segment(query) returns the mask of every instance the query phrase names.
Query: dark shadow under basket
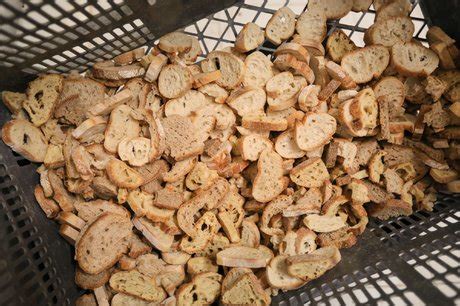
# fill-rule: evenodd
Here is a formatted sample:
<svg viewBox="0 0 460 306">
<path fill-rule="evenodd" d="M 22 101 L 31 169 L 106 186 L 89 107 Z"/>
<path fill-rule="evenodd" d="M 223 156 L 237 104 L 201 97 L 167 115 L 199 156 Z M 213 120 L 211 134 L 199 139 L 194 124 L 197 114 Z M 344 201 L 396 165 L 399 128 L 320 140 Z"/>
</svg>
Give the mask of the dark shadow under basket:
<svg viewBox="0 0 460 306">
<path fill-rule="evenodd" d="M 26 83 L 36 74 L 47 71 L 65 73 L 71 70 L 83 71 L 97 59 L 107 59 L 139 46 L 150 45 L 162 34 L 187 25 L 184 31 L 198 37 L 205 53 L 231 44 L 244 23 L 252 21 L 265 24 L 272 13 L 281 6 L 288 5 L 299 15 L 306 7 L 296 4 L 303 1 L 255 0 L 234 4 L 234 0 L 219 1 L 181 0 L 164 1 L 122 0 L 97 1 L 93 0 L 71 1 L 12 1 L 0 2 L 0 89 L 23 90 Z M 384 221 L 372 220 L 356 246 L 343 250 L 340 264 L 320 278 L 295 291 L 280 294 L 272 299 L 274 304 L 289 305 L 301 305 L 307 303 L 329 305 L 358 304 L 405 305 L 451 305 L 460 303 L 459 290 L 460 283 L 458 270 L 460 253 L 458 247 L 460 225 L 459 196 L 439 194 L 433 212 L 418 212 L 410 216 Z M 35 166 L 0 143 L 0 305 L 71 305 L 80 293 L 74 282 L 73 250 L 58 233 L 58 226 L 46 218 L 33 198 L 33 188 L 38 182 Z M 424 42 L 429 21 L 426 12 L 453 37 L 459 38 L 458 13 L 459 1 L 426 1 L 425 6 L 416 0 L 412 14 L 417 37 Z M 359 44 L 365 30 L 373 20 L 374 10 L 364 13 L 350 13 L 355 19 L 347 17 L 329 24 L 329 34 L 336 28 L 342 28 Z M 10 115 L 2 104 L 0 108 L 0 126 L 6 122 Z M 273 46 L 266 42 L 260 49 L 266 53 L 273 51 Z"/>
</svg>

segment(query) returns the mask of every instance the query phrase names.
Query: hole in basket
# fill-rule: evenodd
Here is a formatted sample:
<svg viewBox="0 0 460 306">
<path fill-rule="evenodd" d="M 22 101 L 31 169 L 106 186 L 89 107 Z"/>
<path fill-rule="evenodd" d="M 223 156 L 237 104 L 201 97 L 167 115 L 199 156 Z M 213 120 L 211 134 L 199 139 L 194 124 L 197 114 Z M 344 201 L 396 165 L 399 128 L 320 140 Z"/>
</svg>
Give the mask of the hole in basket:
<svg viewBox="0 0 460 306">
<path fill-rule="evenodd" d="M 391 229 L 386 226 L 382 226 L 381 229 L 383 229 L 386 233 L 390 233 L 393 231 Z"/>
</svg>

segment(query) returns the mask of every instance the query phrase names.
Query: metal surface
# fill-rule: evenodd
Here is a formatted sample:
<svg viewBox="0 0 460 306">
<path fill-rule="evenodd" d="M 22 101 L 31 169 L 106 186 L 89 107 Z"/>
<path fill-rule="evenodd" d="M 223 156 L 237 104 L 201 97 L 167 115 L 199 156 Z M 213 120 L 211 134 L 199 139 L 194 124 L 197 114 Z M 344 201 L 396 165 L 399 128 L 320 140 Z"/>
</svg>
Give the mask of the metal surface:
<svg viewBox="0 0 460 306">
<path fill-rule="evenodd" d="M 297 15 L 306 8 L 306 1 L 296 0 L 285 1 L 247 0 L 196 22 L 189 23 L 235 1 L 187 0 L 157 1 L 153 10 L 144 0 L 106 1 L 60 1 L 34 1 L 23 6 L 21 1 L 4 1 L 0 3 L 0 89 L 23 88 L 32 75 L 48 71 L 64 73 L 73 70 L 83 71 L 97 59 L 107 59 L 130 49 L 144 45 L 151 46 L 153 41 L 163 33 L 189 24 L 183 31 L 198 37 L 205 53 L 231 45 L 244 23 L 252 21 L 264 27 L 274 10 L 284 5 L 291 7 Z M 460 303 L 458 270 L 460 253 L 458 247 L 460 213 L 457 208 L 460 201 L 458 196 L 440 195 L 433 212 L 418 212 L 411 216 L 384 221 L 372 220 L 356 246 L 342 252 L 342 262 L 322 277 L 295 291 L 280 294 L 273 298 L 273 304 L 288 305 L 300 305 L 307 303 L 328 305 L 351 304 L 378 304 L 385 305 L 422 304 L 451 305 Z M 57 226 L 46 218 L 34 200 L 32 187 L 39 182 L 35 172 L 36 166 L 14 153 L 0 141 L 0 305 L 70 305 L 80 293 L 73 280 L 74 272 L 73 253 L 70 246 L 59 236 Z M 338 21 L 329 23 L 329 32 L 341 27 L 358 45 L 362 45 L 363 32 L 373 21 L 374 11 L 363 13 L 352 13 Z M 423 15 L 420 6 L 415 1 L 412 16 L 416 30 L 416 37 L 424 41 L 428 20 Z M 3 104 L 0 108 L 0 126 L 9 119 L 9 115 Z M 267 54 L 273 50 L 273 46 L 267 42 L 259 49 Z"/>
</svg>

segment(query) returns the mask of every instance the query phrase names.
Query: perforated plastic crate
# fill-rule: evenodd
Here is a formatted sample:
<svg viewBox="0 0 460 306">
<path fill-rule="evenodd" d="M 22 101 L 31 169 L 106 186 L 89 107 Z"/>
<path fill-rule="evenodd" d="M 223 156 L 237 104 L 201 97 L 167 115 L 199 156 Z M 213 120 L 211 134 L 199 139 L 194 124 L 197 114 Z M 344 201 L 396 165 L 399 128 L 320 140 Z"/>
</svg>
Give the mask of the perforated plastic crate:
<svg viewBox="0 0 460 306">
<path fill-rule="evenodd" d="M 184 26 L 184 31 L 198 37 L 205 53 L 231 45 L 244 23 L 252 21 L 264 27 L 274 10 L 286 5 L 299 15 L 307 5 L 307 0 L 248 0 L 244 2 L 200 0 L 146 1 L 141 0 L 79 1 L 0 1 L 0 89 L 21 89 L 37 74 L 44 72 L 66 73 L 72 70 L 83 71 L 98 59 L 107 59 L 133 48 L 145 45 L 150 46 L 162 34 Z M 342 251 L 342 261 L 336 268 L 298 290 L 280 294 L 272 299 L 274 304 L 299 305 L 307 303 L 328 305 L 351 304 L 410 305 L 451 305 L 460 303 L 459 248 L 460 213 L 458 209 L 460 197 L 440 194 L 433 212 L 418 212 L 409 217 L 403 217 L 385 221 L 372 220 L 356 246 Z M 70 305 L 80 293 L 74 282 L 73 250 L 59 235 L 57 226 L 45 217 L 33 198 L 33 186 L 38 183 L 38 176 L 35 172 L 36 166 L 14 153 L 0 141 L 0 305 Z M 372 24 L 375 15 L 372 8 L 367 13 L 351 13 L 340 20 L 328 24 L 329 34 L 336 28 L 343 28 L 360 47 L 364 30 Z M 411 15 L 415 25 L 415 36 L 424 42 L 429 17 L 416 0 Z M 3 104 L 0 108 L 0 126 L 8 120 L 9 115 Z M 437 11 L 446 12 L 445 5 L 452 5 L 454 14 L 459 1 L 441 1 L 444 6 Z M 458 37 L 458 24 L 451 15 L 447 22 L 455 21 L 450 34 Z M 273 51 L 273 45 L 266 43 L 259 49 L 266 53 Z M 430 0 L 429 7 L 437 7 Z"/>
</svg>

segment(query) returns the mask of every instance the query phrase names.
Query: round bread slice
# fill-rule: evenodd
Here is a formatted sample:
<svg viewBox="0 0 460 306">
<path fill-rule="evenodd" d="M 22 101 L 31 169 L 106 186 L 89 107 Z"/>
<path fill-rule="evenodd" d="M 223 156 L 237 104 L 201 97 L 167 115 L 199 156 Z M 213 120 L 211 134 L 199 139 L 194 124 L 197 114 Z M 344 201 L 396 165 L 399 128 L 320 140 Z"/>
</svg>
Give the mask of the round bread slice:
<svg viewBox="0 0 460 306">
<path fill-rule="evenodd" d="M 263 30 L 256 24 L 250 22 L 245 24 L 240 32 L 237 37 L 235 43 L 235 47 L 238 51 L 243 52 L 247 52 L 255 49 L 263 43 L 265 38 Z"/>
<path fill-rule="evenodd" d="M 90 274 L 97 274 L 111 267 L 120 259 L 122 255 L 128 251 L 128 238 L 131 234 L 132 230 L 132 223 L 128 217 L 122 215 L 107 212 L 102 214 L 92 223 L 88 227 L 77 241 L 75 246 L 76 254 L 76 260 L 83 271 Z"/>
<path fill-rule="evenodd" d="M 386 47 L 379 45 L 374 45 L 372 46 L 368 46 L 348 53 L 342 58 L 341 65 L 343 70 L 358 84 L 366 83 L 374 78 L 378 78 L 385 70 L 389 64 L 390 56 Z"/>
<path fill-rule="evenodd" d="M 192 39 L 189 35 L 179 32 L 173 32 L 165 35 L 160 38 L 158 46 L 160 49 L 168 53 L 181 52 L 188 51 L 192 46 Z"/>
<path fill-rule="evenodd" d="M 367 45 L 374 44 L 378 44 L 382 45 L 386 47 L 391 47 L 395 44 L 399 42 L 409 42 L 412 38 L 415 28 L 411 18 L 403 16 L 398 16 L 396 17 L 392 17 L 375 23 L 366 31 L 365 36 L 365 41 Z"/>
<path fill-rule="evenodd" d="M 282 133 L 276 138 L 275 145 L 275 149 L 278 154 L 284 158 L 291 159 L 289 158 L 294 158 L 294 159 L 303 157 L 307 153 L 300 149 L 297 144 L 295 140 L 295 135 L 292 129 Z"/>
<path fill-rule="evenodd" d="M 321 187 L 326 179 L 327 181 L 330 177 L 330 176 L 326 167 L 324 163 L 320 157 L 315 157 L 306 160 L 299 164 L 290 171 L 290 176 L 291 180 L 299 186 L 311 188 L 316 187 Z"/>
<path fill-rule="evenodd" d="M 180 97 L 192 88 L 193 81 L 193 77 L 189 69 L 180 65 L 176 64 L 165 65 L 161 71 L 158 80 L 158 87 L 160 94 L 167 98 L 171 99 Z"/>
<path fill-rule="evenodd" d="M 348 14 L 351 10 L 353 5 L 354 0 L 310 0 L 308 3 L 308 10 L 313 11 L 323 12 L 327 19 L 339 19 L 343 17 Z"/>
<path fill-rule="evenodd" d="M 297 21 L 296 26 L 296 30 L 299 35 L 301 39 L 311 40 L 316 42 L 321 43 L 326 36 L 327 30 L 327 24 L 326 26 L 327 19 L 323 11 L 317 11 L 307 10 L 301 14 Z M 297 41 L 295 41 L 298 43 L 303 44 Z"/>
<path fill-rule="evenodd" d="M 280 255 L 273 258 L 270 263 L 266 269 L 266 274 L 268 283 L 273 287 L 285 290 L 292 290 L 296 289 L 300 287 L 305 283 L 302 279 L 289 275 L 287 271 L 287 267 L 286 258 L 289 256 L 284 255 Z"/>
<path fill-rule="evenodd" d="M 204 72 L 209 72 L 217 70 L 221 70 L 221 77 L 215 81 L 220 86 L 229 89 L 237 87 L 243 80 L 245 72 L 245 66 L 242 60 L 236 56 L 231 53 L 222 51 L 213 51 L 208 54 L 206 59 L 201 62 L 201 67 Z"/>
<path fill-rule="evenodd" d="M 129 271 L 121 271 L 114 273 L 111 277 L 109 282 L 111 288 L 117 292 L 123 293 L 140 298 L 140 299 L 153 302 L 161 302 L 166 298 L 166 294 L 162 287 L 157 286 L 154 279 L 146 276 L 142 274 L 136 270 L 131 270 Z"/>
<path fill-rule="evenodd" d="M 261 88 L 246 87 L 244 88 L 235 89 L 228 98 L 226 102 L 233 110 L 237 112 L 239 116 L 243 117 L 247 115 L 257 114 L 261 114 L 264 112 L 264 108 L 266 101 L 266 95 L 265 91 Z"/>
<path fill-rule="evenodd" d="M 265 34 L 268 40 L 277 45 L 281 44 L 281 42 L 289 38 L 294 34 L 295 26 L 295 14 L 289 7 L 283 7 L 276 11 L 268 22 L 265 30 Z"/>
<path fill-rule="evenodd" d="M 273 78 L 273 64 L 270 60 L 266 55 L 259 51 L 255 51 L 246 57 L 244 63 L 246 68 L 243 80 L 243 86 L 264 87 L 269 79 Z"/>
<path fill-rule="evenodd" d="M 328 37 L 326 45 L 326 49 L 328 54 L 335 63 L 340 63 L 342 59 L 345 54 L 354 50 L 358 48 L 353 41 L 349 38 L 347 34 L 341 30 L 336 30 Z"/>
<path fill-rule="evenodd" d="M 48 145 L 47 141 L 41 130 L 27 120 L 19 119 L 15 119 L 6 123 L 2 128 L 2 141 L 6 144 L 14 151 L 20 154 L 32 162 L 42 162 L 44 161 Z"/>
<path fill-rule="evenodd" d="M 296 142 L 299 148 L 305 151 L 312 151 L 321 147 L 326 144 L 331 140 L 332 136 L 336 132 L 337 124 L 335 118 L 330 115 L 326 113 L 307 113 L 304 117 L 302 121 L 297 121 L 295 125 L 295 136 Z"/>
<path fill-rule="evenodd" d="M 408 42 L 406 43 L 396 43 L 391 50 L 391 57 L 392 63 L 398 72 L 405 76 L 422 77 L 430 75 L 439 65 L 439 59 L 435 52 L 415 42 Z"/>
</svg>

